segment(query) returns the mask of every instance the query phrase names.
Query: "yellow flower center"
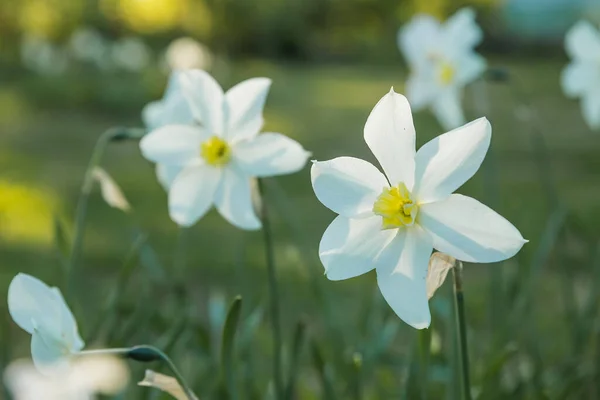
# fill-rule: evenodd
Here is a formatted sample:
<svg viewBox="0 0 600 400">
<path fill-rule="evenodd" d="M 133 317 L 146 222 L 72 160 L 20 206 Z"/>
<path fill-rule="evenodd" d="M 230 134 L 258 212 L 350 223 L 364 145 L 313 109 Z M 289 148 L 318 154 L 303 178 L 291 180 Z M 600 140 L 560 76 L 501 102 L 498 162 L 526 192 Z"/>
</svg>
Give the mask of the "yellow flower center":
<svg viewBox="0 0 600 400">
<path fill-rule="evenodd" d="M 231 149 L 227 142 L 217 136 L 213 136 L 208 140 L 202 143 L 200 152 L 202 157 L 204 158 L 209 165 L 216 166 L 221 166 L 226 164 L 230 161 L 231 155 Z"/>
<path fill-rule="evenodd" d="M 440 63 L 438 75 L 439 79 L 443 85 L 448 85 L 453 82 L 456 72 L 455 68 L 450 64 L 447 62 L 442 62 L 444 61 L 440 62 Z"/>
<path fill-rule="evenodd" d="M 384 188 L 382 192 L 373 205 L 373 212 L 382 217 L 382 229 L 393 229 L 405 226 L 413 226 L 418 212 L 418 206 L 413 200 L 410 193 L 402 181 L 396 186 L 388 188 Z"/>
</svg>

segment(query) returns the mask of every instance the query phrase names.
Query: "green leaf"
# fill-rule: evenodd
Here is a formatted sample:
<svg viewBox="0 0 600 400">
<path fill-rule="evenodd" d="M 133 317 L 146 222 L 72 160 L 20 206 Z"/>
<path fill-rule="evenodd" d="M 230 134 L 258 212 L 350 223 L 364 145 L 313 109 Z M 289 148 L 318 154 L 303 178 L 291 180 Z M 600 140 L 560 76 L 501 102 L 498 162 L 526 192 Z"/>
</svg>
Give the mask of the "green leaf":
<svg viewBox="0 0 600 400">
<path fill-rule="evenodd" d="M 301 319 L 297 324 L 294 334 L 289 373 L 287 385 L 285 391 L 285 399 L 291 399 L 295 397 L 294 395 L 296 383 L 296 379 L 298 375 L 299 364 L 302 348 L 305 340 L 306 330 L 306 323 Z"/>
<path fill-rule="evenodd" d="M 223 331 L 221 354 L 222 373 L 226 382 L 227 390 L 229 394 L 229 398 L 234 399 L 238 398 L 236 388 L 234 365 L 234 341 L 240 317 L 242 302 L 242 296 L 237 296 L 231 305 L 227 314 Z"/>
</svg>

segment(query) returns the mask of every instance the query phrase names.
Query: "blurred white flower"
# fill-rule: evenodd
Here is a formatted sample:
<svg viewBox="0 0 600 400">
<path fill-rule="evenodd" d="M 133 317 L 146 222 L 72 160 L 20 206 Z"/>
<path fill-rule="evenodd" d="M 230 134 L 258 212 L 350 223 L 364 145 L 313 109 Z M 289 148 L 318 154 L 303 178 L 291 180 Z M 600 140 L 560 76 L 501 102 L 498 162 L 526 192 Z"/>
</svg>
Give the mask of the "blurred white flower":
<svg viewBox="0 0 600 400">
<path fill-rule="evenodd" d="M 414 111 L 429 107 L 445 130 L 453 129 L 465 124 L 465 119 L 461 103 L 463 88 L 482 74 L 486 67 L 486 61 L 474 51 L 474 47 L 482 41 L 482 33 L 475 21 L 475 12 L 468 7 L 460 10 L 442 24 L 430 15 L 417 15 L 404 27 L 398 31 L 398 44 L 411 70 L 406 86 L 406 94 Z"/>
<path fill-rule="evenodd" d="M 148 130 L 153 130 L 167 125 L 176 124 L 181 124 L 186 125 L 194 123 L 194 117 L 190 107 L 180 87 L 180 71 L 175 70 L 171 73 L 165 93 L 162 99 L 147 104 L 142 111 L 142 118 L 144 123 Z M 168 191 L 170 184 L 181 170 L 182 167 L 157 164 L 156 169 L 157 178 L 163 187 Z"/>
<path fill-rule="evenodd" d="M 70 356 L 78 352 L 84 347 L 84 343 L 79 334 L 76 322 L 59 289 L 55 287 L 50 287 L 38 279 L 26 274 L 20 273 L 11 281 L 8 291 L 8 306 L 11 317 L 20 327 L 32 335 L 31 344 L 31 350 L 33 362 L 42 372 L 51 371 L 68 366 Z"/>
<path fill-rule="evenodd" d="M 225 93 L 217 82 L 206 72 L 198 70 L 180 72 L 181 88 L 188 101 L 197 124 L 193 125 L 178 124 L 161 127 L 147 134 L 140 142 L 141 151 L 146 158 L 156 163 L 183 168 L 176 175 L 169 188 L 169 210 L 172 220 L 183 226 L 191 226 L 201 218 L 214 204 L 222 216 L 234 225 L 242 229 L 259 229 L 262 225 L 253 208 L 251 196 L 251 178 L 272 176 L 293 173 L 303 168 L 309 155 L 299 143 L 279 133 L 259 133 L 263 124 L 262 111 L 271 82 L 268 78 L 253 78 L 240 83 Z"/>
<path fill-rule="evenodd" d="M 115 395 L 122 391 L 125 387 L 129 379 L 129 372 L 123 361 L 112 357 L 102 356 L 87 356 L 74 359 L 69 369 L 58 369 L 50 374 L 42 374 L 27 360 L 17 360 L 11 363 L 4 372 L 4 381 L 6 386 L 12 394 L 15 400 L 90 400 L 95 399 L 95 394 Z"/>
<path fill-rule="evenodd" d="M 188 37 L 183 37 L 174 40 L 169 45 L 165 53 L 165 60 L 170 70 L 201 69 L 208 70 L 212 64 L 212 56 L 210 51 L 208 48 L 192 38 Z"/>
<path fill-rule="evenodd" d="M 151 58 L 151 51 L 145 43 L 140 38 L 134 37 L 126 37 L 128 38 L 123 38 L 113 44 L 111 50 L 111 56 L 113 63 L 118 67 L 133 72 L 138 72 L 147 67 Z"/>
<path fill-rule="evenodd" d="M 156 388 L 169 394 L 173 397 L 178 400 L 189 400 L 184 390 L 176 379 L 172 377 L 159 373 L 155 372 L 151 370 L 146 370 L 144 379 L 138 383 L 140 386 L 151 387 Z M 197 399 L 194 395 L 194 400 Z"/>
<path fill-rule="evenodd" d="M 26 36 L 22 39 L 21 46 L 21 59 L 26 68 L 43 75 L 58 75 L 62 74 L 67 70 L 68 64 L 68 59 L 64 50 L 53 44 L 45 39 L 33 36 Z"/>
<path fill-rule="evenodd" d="M 97 30 L 87 27 L 77 29 L 72 35 L 69 42 L 69 47 L 74 58 L 81 61 L 92 63 L 101 69 L 108 69 L 110 66 L 109 47 L 105 40 Z"/>
<path fill-rule="evenodd" d="M 131 208 L 121 189 L 106 171 L 99 167 L 95 167 L 92 173 L 94 178 L 100 185 L 102 197 L 109 206 L 122 210 L 120 211 L 128 212 Z"/>
<path fill-rule="evenodd" d="M 415 132 L 410 107 L 405 97 L 391 90 L 373 109 L 364 128 L 365 141 L 383 168 L 385 175 L 370 163 L 357 158 L 343 157 L 323 162 L 314 162 L 311 172 L 312 183 L 316 196 L 326 207 L 339 214 L 325 231 L 320 243 L 319 254 L 329 279 L 336 280 L 351 278 L 375 269 L 380 290 L 388 303 L 400 318 L 417 329 L 429 327 L 431 319 L 428 303 L 427 278 L 429 260 L 433 247 L 458 259 L 470 262 L 495 262 L 511 257 L 518 252 L 526 241 L 512 224 L 491 209 L 472 198 L 452 193 L 475 174 L 483 160 L 490 144 L 491 127 L 487 119 L 482 118 L 437 137 L 415 152 Z"/>
<path fill-rule="evenodd" d="M 561 78 L 562 88 L 566 95 L 572 98 L 580 98 L 584 120 L 593 129 L 600 129 L 600 32 L 590 23 L 586 21 L 580 21 L 567 32 L 565 39 L 565 48 L 572 61 L 563 71 Z"/>
</svg>

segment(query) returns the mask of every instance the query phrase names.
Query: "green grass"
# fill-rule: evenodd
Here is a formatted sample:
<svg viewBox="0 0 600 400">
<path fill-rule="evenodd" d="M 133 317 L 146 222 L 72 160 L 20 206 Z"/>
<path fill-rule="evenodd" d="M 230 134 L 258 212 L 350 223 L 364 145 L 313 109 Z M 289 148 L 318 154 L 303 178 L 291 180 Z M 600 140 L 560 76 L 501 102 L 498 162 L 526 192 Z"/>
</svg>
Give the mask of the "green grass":
<svg viewBox="0 0 600 400">
<path fill-rule="evenodd" d="M 459 191 L 488 203 L 517 226 L 529 242 L 516 259 L 499 265 L 465 265 L 465 288 L 474 381 L 479 385 L 493 358 L 509 343 L 517 343 L 519 356 L 511 358 L 511 364 L 531 359 L 531 340 L 538 347 L 543 384 L 559 373 L 554 363 L 581 357 L 572 350 L 573 333 L 564 314 L 565 300 L 560 291 L 565 278 L 581 298 L 590 290 L 593 273 L 590 247 L 600 235 L 600 184 L 600 137 L 585 126 L 577 103 L 562 96 L 558 82 L 563 61 L 492 61 L 493 65 L 506 66 L 519 83 L 477 83 L 488 93 L 488 110 L 477 111 L 471 90 L 465 95 L 469 120 L 485 115 L 493 122 L 492 159 Z M 82 74 L 42 85 L 40 77 L 22 77 L 0 88 L 0 109 L 3 103 L 14 112 L 0 112 L 0 178 L 47 189 L 61 201 L 55 212 L 71 222 L 83 172 L 97 136 L 110 125 L 140 126 L 139 111 L 152 95 L 159 96 L 163 82 L 156 72 L 141 77 L 92 77 Z M 400 67 L 277 64 L 250 60 L 214 74 L 227 87 L 248 76 L 270 76 L 274 82 L 266 108 L 266 130 L 282 132 L 298 140 L 320 161 L 347 154 L 375 162 L 362 138 L 363 125 L 374 104 L 393 86 L 402 93 L 405 72 Z M 312 194 L 308 167 L 295 175 L 271 180 L 287 198 L 286 212 L 275 210 L 276 258 L 281 285 L 285 340 L 289 346 L 293 327 L 301 316 L 309 320 L 309 333 L 319 339 L 326 357 L 347 359 L 350 349 L 361 347 L 365 308 L 375 297 L 378 312 L 390 315 L 376 291 L 374 273 L 345 282 L 328 282 L 318 261 L 317 250 L 322 233 L 334 216 Z M 164 267 L 170 269 L 178 228 L 167 218 L 166 195 L 154 177 L 153 166 L 142 158 L 136 143 L 113 143 L 101 163 L 123 189 L 135 212 L 131 217 L 107 207 L 95 190 L 90 202 L 84 251 L 74 308 L 83 332 L 87 333 L 133 240 L 132 228 L 137 225 L 146 232 Z M 243 316 L 267 303 L 266 273 L 260 232 L 239 232 L 213 211 L 192 228 L 189 237 L 186 309 L 194 322 L 206 322 L 211 293 L 223 292 L 228 303 L 238 292 L 244 296 Z M 507 286 L 522 282 L 538 248 L 548 219 L 554 210 L 544 190 L 544 182 L 551 182 L 569 212 L 565 240 L 560 240 L 535 279 L 532 311 L 524 322 L 508 323 L 513 311 Z M 6 240 L 0 230 L 0 297 L 5 297 L 9 280 L 18 272 L 31 273 L 54 285 L 63 284 L 60 267 L 53 246 Z M 365 390 L 373 396 L 378 387 L 389 385 L 393 394 L 401 385 L 400 371 L 386 356 L 396 355 L 405 360 L 412 346 L 414 332 L 400 320 L 389 319 L 400 331 L 376 373 L 379 384 Z M 551 167 L 540 172 L 531 139 L 532 128 L 514 114 L 522 102 L 509 85 L 518 85 L 537 112 Z M 446 365 L 453 338 L 443 320 L 451 320 L 450 283 L 433 302 L 434 328 L 444 334 L 440 367 Z M 428 111 L 414 115 L 418 146 L 443 132 Z M 136 273 L 121 310 L 125 319 L 130 318 L 138 293 L 143 292 L 147 278 L 141 269 Z M 147 299 L 166 320 L 173 303 L 168 292 L 157 290 Z M 11 326 L 12 356 L 27 356 L 27 335 Z M 131 342 L 110 344 L 133 345 L 143 341 L 155 344 L 162 321 L 152 329 L 136 331 Z M 262 356 L 254 362 L 271 365 L 265 355 L 270 347 L 266 323 L 254 339 Z M 337 321 L 328 321 L 315 290 L 326 292 Z M 325 341 L 336 323 L 346 334 L 339 345 Z M 501 280 L 504 299 L 492 299 L 490 277 Z M 301 374 L 307 392 L 318 386 L 312 371 Z M 515 389 L 515 397 L 540 389 L 528 382 Z M 502 316 L 490 313 L 493 301 L 501 302 Z M 264 390 L 268 369 L 259 373 L 259 389 Z M 486 181 L 486 170 L 495 169 L 496 181 Z M 448 369 L 439 368 L 442 383 L 448 381 Z M 503 320 L 502 334 L 491 329 Z M 499 386 L 500 372 L 496 372 L 491 381 Z M 305 368 L 309 371 L 310 356 L 304 356 Z M 382 340 L 370 336 L 369 345 Z"/>
</svg>

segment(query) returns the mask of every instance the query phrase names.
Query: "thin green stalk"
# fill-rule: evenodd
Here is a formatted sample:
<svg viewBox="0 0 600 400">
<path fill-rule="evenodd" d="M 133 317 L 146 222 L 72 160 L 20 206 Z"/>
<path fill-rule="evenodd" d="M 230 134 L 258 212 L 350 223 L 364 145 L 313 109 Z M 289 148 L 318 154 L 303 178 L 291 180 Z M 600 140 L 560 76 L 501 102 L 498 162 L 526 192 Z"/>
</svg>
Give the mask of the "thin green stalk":
<svg viewBox="0 0 600 400">
<path fill-rule="evenodd" d="M 464 300 L 462 280 L 462 262 L 457 260 L 454 268 L 452 268 L 454 281 L 454 285 L 455 311 L 457 335 L 459 342 L 462 376 L 463 398 L 466 400 L 471 400 L 468 349 L 466 326 L 466 320 L 464 306 Z"/>
<path fill-rule="evenodd" d="M 262 180 L 259 179 L 258 184 L 261 197 L 261 210 L 265 248 L 265 252 L 268 274 L 268 282 L 270 297 L 270 306 L 271 322 L 273 334 L 273 369 L 276 399 L 283 399 L 283 382 L 281 364 L 281 354 L 282 340 L 279 309 L 279 302 L 278 285 L 275 267 L 273 242 L 269 218 L 267 203 L 264 193 L 264 186 Z"/>
<path fill-rule="evenodd" d="M 114 135 L 122 129 L 120 128 L 111 128 L 102 133 L 98 139 L 94 148 L 85 173 L 76 209 L 74 225 L 74 237 L 66 270 L 66 295 L 68 299 L 72 294 L 75 271 L 80 259 L 84 240 L 85 224 L 89 197 L 93 187 L 94 181 L 93 170 L 99 165 L 105 150 L 108 143 Z"/>
<path fill-rule="evenodd" d="M 83 351 L 78 354 L 79 356 L 110 355 L 119 356 L 142 362 L 160 361 L 165 363 L 187 396 L 188 400 L 196 400 L 196 397 L 183 377 L 183 376 L 169 357 L 156 347 L 145 345 L 130 348 L 123 348 L 107 349 Z"/>
</svg>

